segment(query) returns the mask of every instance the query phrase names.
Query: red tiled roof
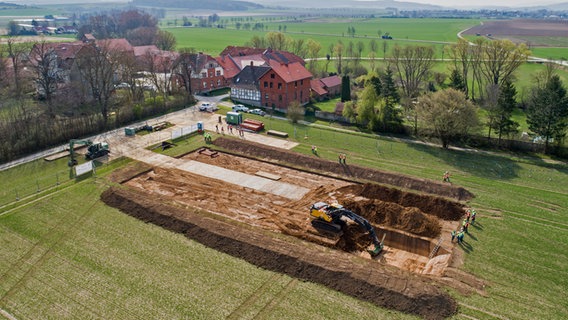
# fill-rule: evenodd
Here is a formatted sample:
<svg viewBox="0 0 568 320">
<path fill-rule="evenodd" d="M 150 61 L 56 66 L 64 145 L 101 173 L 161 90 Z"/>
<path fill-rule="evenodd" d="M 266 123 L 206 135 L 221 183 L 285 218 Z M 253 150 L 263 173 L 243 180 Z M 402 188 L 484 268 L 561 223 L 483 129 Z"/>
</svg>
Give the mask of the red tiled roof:
<svg viewBox="0 0 568 320">
<path fill-rule="evenodd" d="M 310 79 L 311 90 L 313 91 L 320 96 L 322 96 L 328 93 L 323 87 L 323 83 L 318 79 L 312 79 L 311 81 Z"/>
<path fill-rule="evenodd" d="M 230 56 L 222 56 L 215 58 L 215 59 L 223 69 L 224 71 L 224 78 L 226 79 L 230 79 L 237 75 L 241 70 L 237 64 L 235 62 Z"/>
<path fill-rule="evenodd" d="M 126 39 L 122 38 L 118 39 L 110 39 L 96 40 L 96 42 L 95 42 L 97 46 L 105 48 L 109 50 L 117 51 L 123 53 L 127 53 L 129 52 L 134 53 L 134 50 L 132 46 Z"/>
<path fill-rule="evenodd" d="M 270 59 L 269 64 L 276 73 L 287 83 L 300 80 L 312 78 L 312 74 L 301 64 L 297 62 L 286 64 L 280 63 Z"/>
<path fill-rule="evenodd" d="M 329 88 L 342 85 L 341 84 L 341 79 L 339 76 L 335 75 L 333 76 L 332 76 L 320 79 L 324 86 Z"/>
<path fill-rule="evenodd" d="M 148 52 L 153 53 L 161 51 L 154 45 L 147 45 L 145 46 L 133 46 L 134 54 L 137 57 L 142 56 L 148 53 Z"/>
</svg>

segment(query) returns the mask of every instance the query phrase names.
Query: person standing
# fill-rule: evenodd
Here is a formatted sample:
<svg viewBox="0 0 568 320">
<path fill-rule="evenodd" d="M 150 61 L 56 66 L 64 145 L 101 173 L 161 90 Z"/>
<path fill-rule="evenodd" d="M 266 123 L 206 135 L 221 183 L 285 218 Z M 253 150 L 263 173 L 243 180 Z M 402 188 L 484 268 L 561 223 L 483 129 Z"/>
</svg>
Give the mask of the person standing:
<svg viewBox="0 0 568 320">
<path fill-rule="evenodd" d="M 475 221 L 476 217 L 476 212 L 474 209 L 471 216 L 471 224 L 473 225 Z"/>
<path fill-rule="evenodd" d="M 451 232 L 451 241 L 453 244 L 454 239 L 456 236 L 456 232 L 457 231 L 453 230 Z"/>
</svg>

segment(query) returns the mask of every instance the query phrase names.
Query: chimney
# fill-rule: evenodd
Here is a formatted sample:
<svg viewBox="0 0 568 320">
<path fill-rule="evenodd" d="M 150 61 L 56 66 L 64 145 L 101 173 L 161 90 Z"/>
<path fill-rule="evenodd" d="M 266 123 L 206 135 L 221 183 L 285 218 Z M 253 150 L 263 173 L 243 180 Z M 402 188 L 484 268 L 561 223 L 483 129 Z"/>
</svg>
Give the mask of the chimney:
<svg viewBox="0 0 568 320">
<path fill-rule="evenodd" d="M 250 66 L 253 67 L 254 65 L 254 63 L 251 59 L 250 64 Z"/>
</svg>

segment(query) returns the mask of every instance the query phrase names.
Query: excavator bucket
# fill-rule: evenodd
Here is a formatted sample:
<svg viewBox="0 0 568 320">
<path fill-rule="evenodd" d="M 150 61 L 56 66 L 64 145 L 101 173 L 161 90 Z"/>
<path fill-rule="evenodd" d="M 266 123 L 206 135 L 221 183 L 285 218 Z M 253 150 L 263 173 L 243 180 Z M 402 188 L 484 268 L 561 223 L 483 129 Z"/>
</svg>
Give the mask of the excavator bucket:
<svg viewBox="0 0 568 320">
<path fill-rule="evenodd" d="M 380 246 L 375 246 L 374 249 L 368 249 L 367 252 L 373 257 L 378 256 L 382 251 L 383 247 L 382 245 Z"/>
</svg>

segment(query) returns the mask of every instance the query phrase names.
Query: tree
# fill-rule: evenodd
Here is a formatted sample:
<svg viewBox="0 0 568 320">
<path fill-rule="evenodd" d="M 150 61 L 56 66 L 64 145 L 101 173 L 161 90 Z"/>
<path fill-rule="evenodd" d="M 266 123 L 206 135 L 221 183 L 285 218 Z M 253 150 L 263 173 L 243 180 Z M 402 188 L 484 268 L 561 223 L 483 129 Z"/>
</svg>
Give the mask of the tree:
<svg viewBox="0 0 568 320">
<path fill-rule="evenodd" d="M 448 47 L 448 51 L 449 55 L 453 62 L 454 66 L 452 72 L 452 76 L 456 82 L 451 81 L 450 87 L 464 92 L 469 97 L 469 92 L 468 79 L 470 66 L 472 58 L 471 54 L 471 50 L 469 42 L 465 40 L 460 38 L 457 43 L 452 45 Z"/>
<path fill-rule="evenodd" d="M 443 148 L 448 148 L 450 144 L 466 134 L 478 125 L 478 120 L 474 105 L 468 100 L 463 92 L 451 88 L 428 94 L 420 98 L 416 106 L 416 114 L 425 127 L 433 130 L 434 134 L 441 140 Z"/>
<path fill-rule="evenodd" d="M 341 101 L 343 102 L 352 100 L 351 99 L 351 95 L 350 80 L 349 76 L 345 76 L 347 75 L 343 76 L 342 75 L 341 90 Z"/>
<path fill-rule="evenodd" d="M 289 41 L 288 39 L 283 33 L 279 32 L 268 32 L 265 37 L 266 37 L 267 46 L 275 50 L 287 50 L 288 45 Z"/>
<path fill-rule="evenodd" d="M 497 131 L 499 144 L 501 143 L 502 135 L 505 135 L 516 132 L 519 124 L 511 119 L 513 111 L 517 108 L 517 103 L 515 97 L 517 92 L 513 84 L 508 80 L 501 85 L 497 101 L 497 105 L 495 121 L 493 123 L 493 129 Z"/>
<path fill-rule="evenodd" d="M 376 90 L 372 83 L 368 81 L 363 90 L 359 93 L 357 103 L 357 121 L 360 123 L 367 123 L 367 128 L 373 131 L 376 131 L 378 127 L 377 104 L 379 103 L 379 97 L 376 92 Z"/>
<path fill-rule="evenodd" d="M 48 112 L 53 116 L 53 111 L 51 107 L 51 101 L 53 96 L 57 90 L 58 84 L 62 79 L 62 72 L 58 64 L 58 58 L 51 44 L 50 44 L 45 41 L 41 41 L 33 46 L 30 54 L 30 58 L 35 76 L 35 81 L 37 85 L 37 90 L 46 101 L 48 106 Z"/>
<path fill-rule="evenodd" d="M 386 100 L 387 104 L 394 106 L 400 102 L 400 96 L 397 90 L 396 84 L 395 83 L 392 69 L 389 67 L 387 67 L 386 72 L 382 75 L 381 80 L 381 94 Z"/>
<path fill-rule="evenodd" d="M 459 71 L 457 69 L 453 69 L 449 78 L 450 82 L 448 86 L 456 90 L 464 92 L 467 96 L 467 86 Z"/>
<path fill-rule="evenodd" d="M 337 68 L 337 72 L 338 74 L 342 74 L 342 59 L 344 47 L 342 42 L 340 40 L 335 44 L 334 48 L 334 52 L 336 56 L 337 60 L 336 59 Z"/>
<path fill-rule="evenodd" d="M 321 50 L 321 44 L 318 42 L 312 39 L 308 39 L 307 42 L 307 47 L 308 55 L 310 59 L 309 63 L 309 67 L 308 67 L 311 73 L 316 74 L 317 59 Z"/>
<path fill-rule="evenodd" d="M 23 61 L 29 49 L 26 43 L 19 43 L 16 38 L 12 37 L 8 37 L 6 41 L 6 53 L 11 62 L 12 68 L 14 91 L 15 96 L 19 97 L 22 93 L 21 72 Z"/>
<path fill-rule="evenodd" d="M 82 48 L 76 57 L 75 61 L 80 78 L 80 82 L 82 83 L 97 107 L 103 118 L 103 126 L 107 126 L 112 93 L 114 89 L 113 81 L 114 73 L 118 66 L 119 57 L 122 56 L 120 52 L 111 51 L 106 45 L 97 46 L 92 44 Z"/>
<path fill-rule="evenodd" d="M 177 42 L 175 37 L 171 32 L 163 30 L 158 30 L 156 33 L 154 44 L 161 50 L 167 51 L 171 51 L 175 49 L 176 43 Z"/>
<path fill-rule="evenodd" d="M 298 123 L 298 121 L 303 119 L 305 111 L 298 101 L 295 100 L 289 103 L 287 110 L 287 116 L 289 120 L 293 123 Z"/>
<path fill-rule="evenodd" d="M 527 109 L 527 121 L 530 130 L 544 138 L 545 144 L 544 152 L 548 153 L 549 142 L 553 137 L 558 145 L 565 136 L 568 123 L 568 98 L 566 95 L 566 91 L 558 75 L 553 75 L 547 83 L 543 86 L 534 88 Z"/>
<path fill-rule="evenodd" d="M 525 63 L 530 53 L 525 44 L 520 44 L 516 45 L 512 42 L 508 40 L 498 40 L 494 41 L 485 42 L 482 48 L 484 56 L 481 65 L 481 72 L 488 84 L 494 84 L 500 86 L 506 81 L 511 79 L 511 77 L 518 67 Z"/>
<path fill-rule="evenodd" d="M 184 88 L 186 101 L 188 103 L 192 102 L 194 98 L 192 92 L 191 81 L 194 70 L 192 60 L 195 55 L 194 48 L 183 48 L 179 50 L 179 55 L 174 63 L 173 68 L 173 72 L 183 88 Z"/>
<path fill-rule="evenodd" d="M 132 46 L 143 46 L 153 44 L 155 41 L 157 29 L 154 27 L 137 27 L 139 28 L 128 30 L 126 33 L 126 38 Z"/>
<path fill-rule="evenodd" d="M 415 133 L 417 133 L 417 116 L 413 109 L 414 103 L 420 92 L 429 74 L 434 62 L 434 51 L 433 47 L 419 46 L 407 46 L 403 47 L 395 46 L 392 53 L 392 57 L 390 60 L 397 72 L 404 96 L 409 103 L 406 103 L 406 111 L 410 114 L 414 113 L 414 125 Z"/>
</svg>

